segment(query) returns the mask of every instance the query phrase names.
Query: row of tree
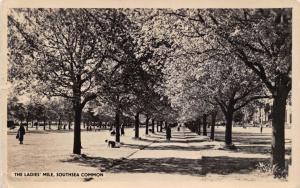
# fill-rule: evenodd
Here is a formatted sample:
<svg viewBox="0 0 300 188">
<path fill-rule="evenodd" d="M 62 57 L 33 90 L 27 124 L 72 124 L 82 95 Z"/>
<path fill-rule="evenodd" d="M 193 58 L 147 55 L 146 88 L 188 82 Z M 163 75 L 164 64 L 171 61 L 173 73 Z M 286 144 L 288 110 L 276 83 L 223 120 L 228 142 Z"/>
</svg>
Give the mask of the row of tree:
<svg viewBox="0 0 300 188">
<path fill-rule="evenodd" d="M 173 29 L 181 42 L 185 40 L 184 51 L 174 55 L 181 58 L 177 59 L 177 64 L 172 67 L 179 75 L 183 75 L 182 84 L 184 87 L 184 91 L 171 90 L 170 94 L 179 95 L 181 99 L 188 104 L 181 106 L 183 111 L 192 108 L 196 108 L 204 115 L 214 111 L 217 106 L 223 114 L 226 120 L 226 124 L 225 141 L 228 145 L 232 144 L 232 121 L 234 113 L 246 106 L 252 101 L 262 98 L 269 98 L 273 100 L 272 109 L 272 163 L 275 167 L 274 174 L 281 173 L 285 165 L 284 126 L 286 104 L 291 88 L 291 71 L 292 67 L 291 56 L 292 41 L 291 32 L 292 27 L 291 20 L 291 9 L 221 9 L 215 10 L 209 9 L 201 10 L 197 9 L 192 10 L 182 9 L 168 13 L 171 19 L 176 20 Z M 193 63 L 185 63 L 187 60 L 186 56 L 193 59 Z"/>
<path fill-rule="evenodd" d="M 151 120 L 171 122 L 176 120 L 180 122 L 194 121 L 199 122 L 201 118 L 206 126 L 207 115 L 212 114 L 213 120 L 218 111 L 222 112 L 226 121 L 225 143 L 232 146 L 232 123 L 234 114 L 259 99 L 266 98 L 272 99 L 272 164 L 277 167 L 273 174 L 281 173 L 284 168 L 284 123 L 286 102 L 291 90 L 291 9 L 180 9 L 176 10 L 164 9 L 12 9 L 8 17 L 9 79 L 14 85 L 14 90 L 20 94 L 25 91 L 38 93 L 50 97 L 62 97 L 71 101 L 74 121 L 74 142 L 73 153 L 81 154 L 80 126 L 83 109 L 89 105 L 106 106 L 113 112 L 116 131 L 116 141 L 120 142 L 120 116 L 127 115 L 135 117 L 135 137 L 139 137 L 139 114 L 145 114 L 147 123 Z"/>
<path fill-rule="evenodd" d="M 169 42 L 153 36 L 149 38 L 143 36 L 142 25 L 128 18 L 136 13 L 131 11 L 114 9 L 105 9 L 101 10 L 93 9 L 14 9 L 8 17 L 9 29 L 8 33 L 10 72 L 9 77 L 14 86 L 15 91 L 20 93 L 25 91 L 37 93 L 49 97 L 61 97 L 70 102 L 74 121 L 74 142 L 73 153 L 81 154 L 81 144 L 80 127 L 83 109 L 90 105 L 100 105 L 107 106 L 115 115 L 116 141 L 120 142 L 120 118 L 124 112 L 135 116 L 135 137 L 139 137 L 139 117 L 141 113 L 146 115 L 147 119 L 162 118 L 160 113 L 164 111 L 170 111 L 168 100 L 161 95 L 159 91 L 163 80 L 161 68 L 164 62 L 164 56 L 156 53 L 167 52 L 170 48 Z"/>
</svg>

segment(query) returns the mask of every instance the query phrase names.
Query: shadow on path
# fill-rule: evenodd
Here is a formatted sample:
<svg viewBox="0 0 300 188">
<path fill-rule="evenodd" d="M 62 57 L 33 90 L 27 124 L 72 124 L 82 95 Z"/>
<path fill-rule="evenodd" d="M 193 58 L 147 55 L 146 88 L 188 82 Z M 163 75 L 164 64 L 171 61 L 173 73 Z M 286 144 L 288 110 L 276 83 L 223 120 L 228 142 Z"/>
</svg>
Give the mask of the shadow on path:
<svg viewBox="0 0 300 188">
<path fill-rule="evenodd" d="M 267 146 L 251 145 L 245 145 L 241 146 L 237 146 L 237 148 L 236 152 L 240 152 L 254 154 L 265 154 L 270 155 L 271 153 L 271 146 Z M 285 154 L 287 155 L 291 155 L 291 149 L 290 147 L 285 149 Z"/>
<path fill-rule="evenodd" d="M 92 167 L 96 167 L 100 170 L 101 169 L 106 169 L 104 171 L 114 173 L 159 173 L 176 174 L 198 176 L 204 176 L 209 173 L 214 174 L 220 174 L 225 175 L 233 173 L 237 173 L 242 174 L 249 173 L 255 169 L 258 162 L 264 162 L 270 159 L 254 158 L 244 158 L 221 156 L 216 157 L 205 157 L 201 159 L 168 158 L 146 158 L 124 159 L 114 159 L 98 157 L 93 157 L 77 158 L 66 160 L 61 162 L 68 162 L 77 163 L 88 166 Z"/>
<path fill-rule="evenodd" d="M 122 147 L 125 147 L 135 149 L 153 150 L 172 150 L 189 151 L 199 151 L 204 150 L 211 149 L 215 146 L 214 145 L 210 145 L 196 146 L 186 146 L 171 145 L 167 145 L 155 146 L 151 145 L 147 147 L 139 146 L 140 145 L 128 144 L 123 144 Z"/>
</svg>

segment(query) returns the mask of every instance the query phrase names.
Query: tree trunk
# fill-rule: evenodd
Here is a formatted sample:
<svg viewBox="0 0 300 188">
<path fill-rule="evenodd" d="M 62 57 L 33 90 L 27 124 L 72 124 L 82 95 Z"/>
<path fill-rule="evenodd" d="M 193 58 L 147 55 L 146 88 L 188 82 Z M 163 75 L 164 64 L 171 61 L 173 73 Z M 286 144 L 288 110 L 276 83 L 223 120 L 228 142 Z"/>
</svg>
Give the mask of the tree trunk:
<svg viewBox="0 0 300 188">
<path fill-rule="evenodd" d="M 217 113 L 215 112 L 214 111 L 211 115 L 211 119 L 212 117 L 211 122 L 211 130 L 210 139 L 213 140 L 214 140 L 215 125 Z"/>
<path fill-rule="evenodd" d="M 76 154 L 81 154 L 81 126 L 80 128 L 81 121 L 82 109 L 79 104 L 74 104 L 74 136 L 73 149 L 73 153 Z"/>
<path fill-rule="evenodd" d="M 166 140 L 170 140 L 171 136 L 171 128 L 169 124 L 167 123 L 169 122 L 165 122 L 165 126 L 166 136 Z"/>
<path fill-rule="evenodd" d="M 162 132 L 162 126 L 164 123 L 164 121 L 161 121 L 159 125 L 159 132 Z"/>
<path fill-rule="evenodd" d="M 116 129 L 115 140 L 116 142 L 120 142 L 120 111 L 121 110 L 117 109 L 115 115 L 115 125 Z"/>
<path fill-rule="evenodd" d="M 89 131 L 90 122 L 88 120 L 86 127 L 86 131 Z"/>
<path fill-rule="evenodd" d="M 148 135 L 149 129 L 148 131 L 149 127 L 149 119 L 150 119 L 147 115 L 146 120 L 146 127 L 145 134 Z"/>
<path fill-rule="evenodd" d="M 137 112 L 135 116 L 135 138 L 139 138 L 139 112 Z"/>
<path fill-rule="evenodd" d="M 46 130 L 46 119 L 44 119 L 44 121 L 43 124 L 44 122 L 43 130 Z"/>
<path fill-rule="evenodd" d="M 283 171 L 285 168 L 285 120 L 286 102 L 288 95 L 288 91 L 285 91 L 288 89 L 283 88 L 279 88 L 277 91 L 277 95 L 275 96 L 273 100 L 272 119 L 272 148 L 271 153 L 272 151 L 271 162 L 273 167 L 275 166 L 273 173 L 275 177 L 280 175 Z"/>
<path fill-rule="evenodd" d="M 152 133 L 154 133 L 155 125 L 155 121 L 152 117 Z"/>
<path fill-rule="evenodd" d="M 198 117 L 196 121 L 197 133 L 199 135 L 201 135 L 201 119 L 199 118 Z"/>
<path fill-rule="evenodd" d="M 28 131 L 29 127 L 29 122 L 30 121 L 26 120 L 26 131 Z"/>
<path fill-rule="evenodd" d="M 61 119 L 59 118 L 58 126 L 58 130 L 62 129 L 61 128 Z"/>
<path fill-rule="evenodd" d="M 225 136 L 225 144 L 228 145 L 232 145 L 232 126 L 233 114 L 233 110 L 228 110 L 225 116 L 226 120 Z"/>
<path fill-rule="evenodd" d="M 194 121 L 191 121 L 190 124 L 190 130 L 193 132 L 195 132 L 195 125 Z"/>
<path fill-rule="evenodd" d="M 200 117 L 199 119 L 199 135 L 203 134 L 202 133 L 202 122 Z"/>
<path fill-rule="evenodd" d="M 203 117 L 203 135 L 206 136 L 207 136 L 207 114 L 204 114 Z"/>
</svg>

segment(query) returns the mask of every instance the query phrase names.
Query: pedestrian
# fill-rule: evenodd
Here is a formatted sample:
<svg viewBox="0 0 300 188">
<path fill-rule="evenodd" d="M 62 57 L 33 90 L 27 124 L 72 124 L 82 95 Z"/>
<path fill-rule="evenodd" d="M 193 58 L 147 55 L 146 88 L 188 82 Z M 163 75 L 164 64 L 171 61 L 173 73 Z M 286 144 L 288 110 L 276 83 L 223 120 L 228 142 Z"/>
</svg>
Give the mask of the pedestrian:
<svg viewBox="0 0 300 188">
<path fill-rule="evenodd" d="M 122 124 L 121 127 L 121 136 L 124 136 L 125 134 L 124 128 L 124 124 Z"/>
<path fill-rule="evenodd" d="M 171 138 L 171 130 L 170 126 L 167 126 L 166 131 L 166 137 L 169 142 Z"/>
<path fill-rule="evenodd" d="M 16 138 L 20 140 L 19 141 L 20 143 L 18 144 L 23 144 L 23 142 L 25 133 L 25 129 L 23 125 L 21 124 L 19 129 L 18 130 Z"/>
<path fill-rule="evenodd" d="M 260 133 L 264 132 L 263 131 L 263 125 L 261 125 L 260 128 Z"/>
</svg>

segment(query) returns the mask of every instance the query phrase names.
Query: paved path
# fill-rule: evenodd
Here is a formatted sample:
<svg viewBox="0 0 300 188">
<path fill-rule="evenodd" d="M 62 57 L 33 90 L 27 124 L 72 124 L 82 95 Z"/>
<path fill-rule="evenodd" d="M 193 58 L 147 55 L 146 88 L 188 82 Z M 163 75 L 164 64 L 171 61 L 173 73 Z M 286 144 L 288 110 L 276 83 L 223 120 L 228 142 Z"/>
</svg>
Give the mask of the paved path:
<svg viewBox="0 0 300 188">
<path fill-rule="evenodd" d="M 137 151 L 136 151 L 129 156 L 122 160 L 119 164 L 115 165 L 109 169 L 110 172 L 139 173 L 155 173 L 174 174 L 191 175 L 196 176 L 201 175 L 202 171 L 201 158 L 201 148 L 193 146 L 189 143 L 197 142 L 208 141 L 208 137 L 202 137 L 190 132 L 186 129 L 179 131 L 179 132 L 174 129 L 172 131 L 172 137 L 170 141 L 167 141 L 165 137 L 165 133 L 157 133 L 146 137 L 155 141 Z M 127 147 L 125 144 L 123 147 Z"/>
<path fill-rule="evenodd" d="M 216 135 L 217 141 L 209 141 L 208 137 L 200 136 L 191 132 L 187 129 L 182 129 L 179 133 L 176 129 L 172 129 L 172 136 L 171 141 L 166 141 L 165 133 L 159 133 L 144 135 L 145 129 L 141 127 L 140 131 L 141 139 L 139 140 L 133 139 L 134 133 L 133 128 L 127 128 L 125 136 L 120 137 L 122 144 L 120 148 L 108 148 L 105 139 L 115 139 L 109 135 L 109 131 L 91 132 L 82 131 L 82 139 L 83 147 L 82 152 L 85 156 L 81 156 L 71 155 L 72 151 L 73 131 L 67 131 L 62 132 L 52 131 L 33 131 L 26 133 L 25 141 L 24 145 L 19 145 L 15 137 L 15 133 L 8 133 L 8 173 L 10 177 L 17 181 L 27 180 L 36 181 L 86 181 L 84 178 L 65 177 L 61 178 L 56 176 L 52 177 L 14 177 L 12 172 L 81 172 L 96 173 L 103 172 L 103 177 L 96 177 L 87 181 L 104 181 L 106 182 L 125 181 L 134 182 L 138 180 L 143 181 L 155 180 L 160 181 L 198 181 L 244 180 L 251 181 L 265 180 L 272 181 L 272 177 L 267 174 L 260 173 L 255 169 L 258 162 L 265 161 L 269 158 L 270 142 L 270 133 L 261 134 L 255 129 L 246 129 L 234 128 L 234 142 L 238 147 L 238 151 L 231 151 L 222 149 L 224 134 L 223 128 L 216 128 Z"/>
<path fill-rule="evenodd" d="M 193 149 L 189 143 L 193 140 L 197 139 L 198 141 L 202 140 L 206 140 L 203 138 L 199 138 L 199 135 L 197 135 L 188 131 L 180 131 L 180 132 L 173 130 L 172 133 L 172 137 L 170 141 L 167 141 L 165 137 L 165 133 L 157 133 L 149 137 L 156 137 L 159 139 L 158 140 L 131 156 L 130 155 L 130 159 L 145 158 L 178 158 L 197 159 L 201 159 L 201 151 Z"/>
</svg>

